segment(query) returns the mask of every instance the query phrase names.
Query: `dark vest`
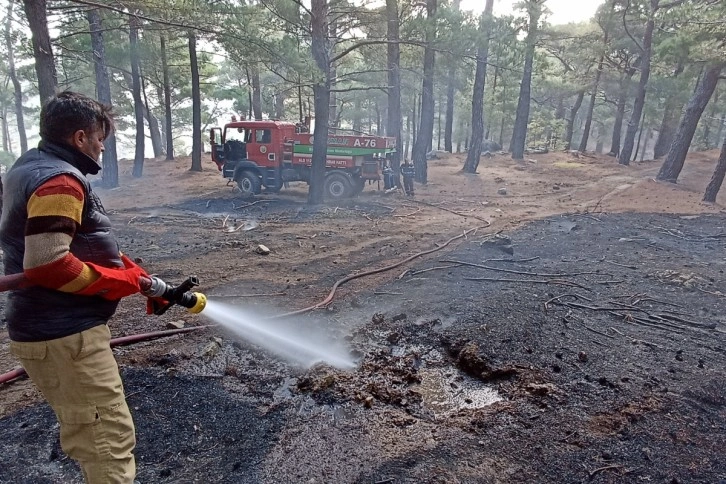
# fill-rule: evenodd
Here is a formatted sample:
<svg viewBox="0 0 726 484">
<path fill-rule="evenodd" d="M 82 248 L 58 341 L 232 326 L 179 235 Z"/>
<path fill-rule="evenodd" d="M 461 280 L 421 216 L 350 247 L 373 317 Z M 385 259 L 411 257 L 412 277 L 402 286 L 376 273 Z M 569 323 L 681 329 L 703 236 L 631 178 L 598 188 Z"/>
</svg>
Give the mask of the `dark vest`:
<svg viewBox="0 0 726 484">
<path fill-rule="evenodd" d="M 36 189 L 52 177 L 62 174 L 72 175 L 82 183 L 85 193 L 85 200 L 81 224 L 70 245 L 70 252 L 84 262 L 91 262 L 108 267 L 122 267 L 124 263 L 120 260 L 118 243 L 111 233 L 111 224 L 99 199 L 92 191 L 84 173 L 76 167 L 79 156 L 86 156 L 79 152 L 54 145 L 47 145 L 43 148 L 30 150 L 20 157 L 6 175 L 4 180 L 3 211 L 0 221 L 0 243 L 4 252 L 4 270 L 6 275 L 23 272 L 23 259 L 25 248 L 25 224 L 27 220 L 27 202 Z M 82 296 L 36 286 L 9 292 L 6 309 L 9 337 L 15 341 L 43 341 L 67 336 L 107 322 L 114 313 L 119 302 L 98 297 Z"/>
</svg>

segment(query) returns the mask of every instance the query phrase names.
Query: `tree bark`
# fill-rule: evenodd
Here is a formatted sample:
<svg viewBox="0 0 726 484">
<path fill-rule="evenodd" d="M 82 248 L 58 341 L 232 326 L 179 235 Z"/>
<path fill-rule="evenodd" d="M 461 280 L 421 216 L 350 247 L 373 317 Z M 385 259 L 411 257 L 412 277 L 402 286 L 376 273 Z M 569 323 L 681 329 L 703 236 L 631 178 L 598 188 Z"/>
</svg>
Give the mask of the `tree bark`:
<svg viewBox="0 0 726 484">
<path fill-rule="evenodd" d="M 396 186 L 400 186 L 400 167 L 402 143 L 401 129 L 402 125 L 401 100 L 400 65 L 399 25 L 398 0 L 386 0 L 387 38 L 389 42 L 387 48 L 388 88 L 387 94 L 388 98 L 388 118 L 386 134 L 396 139 L 396 150 L 391 157 L 391 166 L 394 171 L 396 182 Z"/>
<path fill-rule="evenodd" d="M 141 83 L 141 88 L 144 104 L 144 114 L 147 119 L 154 157 L 159 157 L 164 154 L 158 120 L 149 107 L 148 99 L 145 82 L 143 75 L 140 75 Z"/>
<path fill-rule="evenodd" d="M 517 160 L 523 160 L 526 140 L 531 98 L 531 81 L 535 48 L 537 37 L 539 19 L 542 13 L 542 7 L 545 0 L 527 0 L 526 4 L 529 16 L 528 31 L 526 40 L 525 59 L 524 69 L 520 87 L 518 102 L 514 127 L 512 137 L 510 144 L 511 158 Z"/>
<path fill-rule="evenodd" d="M 493 0 L 486 0 L 484 11 L 480 20 L 479 31 L 482 36 L 478 50 L 475 76 L 472 99 L 472 109 L 470 147 L 463 169 L 467 173 L 476 173 L 480 160 L 484 135 L 484 121 L 483 116 L 485 85 L 486 85 L 486 73 L 492 24 Z"/>
<path fill-rule="evenodd" d="M 435 55 L 434 43 L 436 39 L 435 17 L 437 9 L 437 0 L 426 0 L 427 17 L 426 38 L 426 44 L 424 55 L 422 94 L 419 129 L 412 155 L 415 168 L 415 180 L 423 184 L 427 184 L 427 165 L 426 154 L 433 140 L 434 115 L 434 93 Z"/>
<path fill-rule="evenodd" d="M 678 115 L 680 111 L 680 107 L 677 96 L 669 96 L 665 102 L 663 118 L 659 130 L 658 137 L 654 149 L 654 159 L 662 158 L 667 152 L 672 142 L 677 127 Z"/>
<path fill-rule="evenodd" d="M 143 103 L 141 97 L 141 92 L 140 71 L 138 45 L 138 30 L 140 23 L 138 17 L 131 15 L 129 18 L 129 33 L 130 55 L 132 82 L 132 90 L 136 127 L 136 144 L 135 155 L 132 173 L 133 177 L 141 177 L 143 174 L 143 168 L 145 152 L 145 141 L 144 126 Z"/>
<path fill-rule="evenodd" d="M 8 14 L 6 22 L 5 38 L 7 51 L 8 75 L 13 85 L 13 91 L 17 129 L 19 137 L 21 154 L 27 151 L 28 147 L 27 140 L 27 135 L 25 130 L 23 108 L 23 97 L 22 88 L 16 73 L 14 61 L 14 48 L 11 35 L 11 24 L 13 3 L 11 0 L 8 4 Z"/>
<path fill-rule="evenodd" d="M 250 66 L 250 73 L 252 92 L 252 110 L 255 120 L 262 120 L 263 115 L 262 112 L 262 105 L 261 90 L 259 66 L 256 62 Z"/>
<path fill-rule="evenodd" d="M 571 149 L 573 133 L 574 133 L 574 125 L 575 119 L 583 101 L 584 97 L 584 91 L 580 91 L 577 96 L 575 103 L 570 110 L 570 115 L 567 124 L 565 136 L 565 150 L 569 150 Z"/>
<path fill-rule="evenodd" d="M 161 35 L 161 51 L 162 65 L 163 87 L 163 91 L 165 118 L 165 124 L 166 160 L 174 160 L 173 132 L 172 127 L 171 91 L 169 76 L 169 69 L 166 48 L 166 40 L 164 35 Z"/>
<path fill-rule="evenodd" d="M 683 104 L 679 102 L 679 95 L 671 95 L 666 98 L 663 117 L 658 133 L 658 137 L 654 149 L 654 159 L 660 158 L 666 154 L 672 142 L 677 125 L 678 117 Z M 679 74 L 683 72 L 684 66 L 683 60 L 679 62 L 673 74 L 672 79 L 676 79 Z"/>
<path fill-rule="evenodd" d="M 23 0 L 26 15 L 32 35 L 32 42 L 35 60 L 35 68 L 38 79 L 38 86 L 41 104 L 43 104 L 56 94 L 57 82 L 57 76 L 47 23 L 46 8 L 46 0 Z"/>
<path fill-rule="evenodd" d="M 676 183 L 683 166 L 700 118 L 714 91 L 718 82 L 720 73 L 726 65 L 726 63 L 718 63 L 709 66 L 701 77 L 695 92 L 689 101 L 682 117 L 674 139 L 657 176 L 657 180 L 666 181 Z"/>
<path fill-rule="evenodd" d="M 313 85 L 314 99 L 315 122 L 311 172 L 309 183 L 308 204 L 315 205 L 323 202 L 323 190 L 324 186 L 327 151 L 327 144 L 329 127 L 330 90 L 331 86 L 330 73 L 330 51 L 327 20 L 328 14 L 328 0 L 311 0 L 311 45 L 312 55 L 319 70 L 317 78 Z"/>
<path fill-rule="evenodd" d="M 193 31 L 188 34 L 188 40 L 192 86 L 192 151 L 191 155 L 192 161 L 190 171 L 202 172 L 202 167 L 201 159 L 202 151 L 201 128 L 201 103 L 200 84 L 198 62 L 196 48 L 196 35 Z"/>
<path fill-rule="evenodd" d="M 724 140 L 716 168 L 706 189 L 703 200 L 704 202 L 715 203 L 717 196 L 726 174 L 726 140 Z"/>
<path fill-rule="evenodd" d="M 604 60 L 604 55 L 600 57 L 598 64 L 597 71 L 591 93 L 584 126 L 582 138 L 581 138 L 578 150 L 579 151 L 584 153 L 587 149 L 592 122 L 597 93 L 602 73 Z M 607 44 L 607 32 L 604 39 Z"/>
<path fill-rule="evenodd" d="M 446 112 L 444 132 L 444 151 L 451 153 L 453 152 L 452 137 L 454 117 L 454 112 L 457 72 L 457 58 L 453 55 L 449 55 L 449 69 L 447 82 L 446 99 Z M 452 9 L 457 15 L 460 10 L 460 4 L 461 0 L 452 0 Z"/>
<path fill-rule="evenodd" d="M 631 69 L 621 76 L 619 94 L 612 134 L 611 147 L 608 155 L 611 156 L 618 157 L 620 153 L 621 138 L 622 132 L 622 124 L 624 119 L 626 103 L 631 79 L 634 74 L 634 70 Z"/>
<path fill-rule="evenodd" d="M 106 63 L 105 50 L 105 46 L 103 38 L 103 29 L 101 16 L 98 9 L 88 9 L 87 13 L 93 53 L 97 95 L 99 101 L 111 107 L 112 103 L 109 74 Z M 105 188 L 114 188 L 119 186 L 118 173 L 118 162 L 116 140 L 115 135 L 112 131 L 109 136 L 104 140 L 104 152 L 102 158 L 103 167 L 102 174 L 102 183 Z"/>
<path fill-rule="evenodd" d="M 281 88 L 277 93 L 275 97 L 275 119 L 282 120 L 286 119 L 285 114 L 285 107 L 286 93 Z"/>
<path fill-rule="evenodd" d="M 626 131 L 626 135 L 619 158 L 619 164 L 625 165 L 629 165 L 635 142 L 635 137 L 643 111 L 646 95 L 646 90 L 650 76 L 651 66 L 652 43 L 653 33 L 655 25 L 655 15 L 658 8 L 659 0 L 650 0 L 651 8 L 648 14 L 645 31 L 642 42 L 642 54 L 640 68 L 641 72 L 636 97 L 634 101 L 633 110 Z"/>
<path fill-rule="evenodd" d="M 712 148 L 711 139 L 711 131 L 712 121 L 716 116 L 716 111 L 719 101 L 719 91 L 715 90 L 714 100 L 710 107 L 709 113 L 704 123 L 702 135 L 702 141 L 699 149 L 708 150 Z M 717 140 L 716 143 L 717 143 L 721 140 Z"/>
</svg>

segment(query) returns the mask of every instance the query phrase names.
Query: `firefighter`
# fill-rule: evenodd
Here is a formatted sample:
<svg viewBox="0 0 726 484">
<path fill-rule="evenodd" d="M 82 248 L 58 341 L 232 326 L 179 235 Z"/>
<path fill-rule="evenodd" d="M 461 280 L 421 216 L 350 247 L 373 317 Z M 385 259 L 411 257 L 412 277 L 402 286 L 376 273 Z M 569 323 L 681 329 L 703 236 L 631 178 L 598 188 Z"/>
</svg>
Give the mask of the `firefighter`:
<svg viewBox="0 0 726 484">
<path fill-rule="evenodd" d="M 414 186 L 415 168 L 410 160 L 405 160 L 404 164 L 401 167 L 401 174 L 403 179 L 404 189 L 407 196 L 414 196 Z"/>
<path fill-rule="evenodd" d="M 386 160 L 382 171 L 383 176 L 384 180 L 384 190 L 387 192 L 395 187 L 394 172 L 388 160 Z"/>
<path fill-rule="evenodd" d="M 84 95 L 66 91 L 52 98 L 42 107 L 40 117 L 40 144 L 20 157 L 6 175 L 0 233 L 6 274 L 23 273 L 34 286 L 13 291 L 8 298 L 6 313 L 11 352 L 19 358 L 27 373 L 53 409 L 59 422 L 61 443 L 64 452 L 80 464 L 86 483 L 133 483 L 135 475 L 135 428 L 126 402 L 118 367 L 110 347 L 110 334 L 107 322 L 114 314 L 120 299 L 140 291 L 140 277 L 148 277 L 142 269 L 119 251 L 119 245 L 110 231 L 110 221 L 86 177 L 99 173 L 104 139 L 112 133 L 114 126 L 111 109 Z"/>
</svg>

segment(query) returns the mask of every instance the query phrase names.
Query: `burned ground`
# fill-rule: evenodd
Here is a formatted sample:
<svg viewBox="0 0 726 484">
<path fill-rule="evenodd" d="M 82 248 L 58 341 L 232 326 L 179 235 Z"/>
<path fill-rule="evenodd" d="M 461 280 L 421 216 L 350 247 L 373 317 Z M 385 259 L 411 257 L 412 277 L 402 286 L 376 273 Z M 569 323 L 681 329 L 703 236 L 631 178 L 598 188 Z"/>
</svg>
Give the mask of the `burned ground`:
<svg viewBox="0 0 726 484">
<path fill-rule="evenodd" d="M 642 482 L 718 482 L 726 480 L 726 377 L 725 222 L 718 209 L 709 214 L 605 213 L 601 210 L 551 216 L 519 225 L 497 221 L 496 215 L 533 210 L 529 202 L 510 210 L 506 199 L 488 205 L 445 205 L 460 215 L 367 191 L 357 201 L 311 209 L 296 194 L 238 209 L 244 202 L 225 192 L 165 204 L 151 214 L 150 207 L 120 208 L 113 215 L 123 246 L 161 276 L 176 281 L 192 270 L 198 273 L 208 295 L 273 314 L 319 302 L 336 280 L 348 274 L 390 265 L 482 224 L 477 215 L 496 222 L 453 241 L 449 246 L 397 268 L 352 281 L 342 287 L 330 306 L 296 318 L 300 326 L 325 327 L 332 336 L 347 343 L 360 362 L 355 370 L 339 371 L 326 366 L 298 369 L 216 329 L 116 349 L 137 429 L 140 482 Z M 2 451 L 0 482 L 80 482 L 79 470 L 60 452 L 54 416 L 29 383 L 22 380 L 0 388 Z M 166 321 L 183 318 L 190 325 L 202 323 L 175 311 L 161 320 L 140 316 L 140 300 L 128 299 L 112 323 L 115 335 L 158 329 Z M 258 242 L 274 249 L 270 257 L 252 255 Z M 428 203 L 439 203 L 442 193 L 427 193 L 424 187 L 420 196 Z M 548 192 L 554 201 L 578 184 Z M 243 224 L 252 221 L 260 226 L 245 232 Z"/>
</svg>

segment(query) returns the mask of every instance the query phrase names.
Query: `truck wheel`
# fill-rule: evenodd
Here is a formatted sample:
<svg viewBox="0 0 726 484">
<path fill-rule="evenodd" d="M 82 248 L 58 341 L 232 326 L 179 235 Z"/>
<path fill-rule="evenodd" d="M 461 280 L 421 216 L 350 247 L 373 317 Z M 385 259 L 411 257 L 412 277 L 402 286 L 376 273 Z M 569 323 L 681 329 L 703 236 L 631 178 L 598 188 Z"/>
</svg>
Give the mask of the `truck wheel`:
<svg viewBox="0 0 726 484">
<path fill-rule="evenodd" d="M 353 186 L 350 179 L 346 174 L 334 172 L 328 175 L 325 180 L 325 194 L 327 198 L 335 200 L 351 197 L 353 191 Z"/>
<path fill-rule="evenodd" d="M 261 192 L 261 182 L 258 176 L 253 172 L 245 170 L 240 172 L 235 178 L 237 184 L 243 198 L 249 198 Z"/>
</svg>

